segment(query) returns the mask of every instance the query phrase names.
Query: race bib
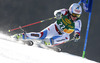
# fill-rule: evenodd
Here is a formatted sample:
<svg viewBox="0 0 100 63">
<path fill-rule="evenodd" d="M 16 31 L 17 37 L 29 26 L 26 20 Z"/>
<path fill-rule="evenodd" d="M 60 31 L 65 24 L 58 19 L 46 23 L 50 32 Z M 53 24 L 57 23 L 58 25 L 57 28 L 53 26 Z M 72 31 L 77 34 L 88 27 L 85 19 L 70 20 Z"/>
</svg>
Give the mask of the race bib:
<svg viewBox="0 0 100 63">
<path fill-rule="evenodd" d="M 67 16 L 63 16 L 62 19 L 58 20 L 57 19 L 57 24 L 60 26 L 61 30 L 67 33 L 72 33 L 74 31 L 75 25 L 73 21 L 68 19 L 68 17 Z"/>
</svg>

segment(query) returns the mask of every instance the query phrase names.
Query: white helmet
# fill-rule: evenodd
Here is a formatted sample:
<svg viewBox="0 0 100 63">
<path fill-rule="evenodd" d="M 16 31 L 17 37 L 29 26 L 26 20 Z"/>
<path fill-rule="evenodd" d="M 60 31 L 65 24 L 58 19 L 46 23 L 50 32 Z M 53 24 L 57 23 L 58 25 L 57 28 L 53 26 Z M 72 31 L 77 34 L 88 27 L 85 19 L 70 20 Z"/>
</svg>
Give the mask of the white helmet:
<svg viewBox="0 0 100 63">
<path fill-rule="evenodd" d="M 82 13 L 82 9 L 80 5 L 78 3 L 74 3 L 69 7 L 69 11 L 72 15 L 72 13 L 77 14 L 81 14 Z"/>
</svg>

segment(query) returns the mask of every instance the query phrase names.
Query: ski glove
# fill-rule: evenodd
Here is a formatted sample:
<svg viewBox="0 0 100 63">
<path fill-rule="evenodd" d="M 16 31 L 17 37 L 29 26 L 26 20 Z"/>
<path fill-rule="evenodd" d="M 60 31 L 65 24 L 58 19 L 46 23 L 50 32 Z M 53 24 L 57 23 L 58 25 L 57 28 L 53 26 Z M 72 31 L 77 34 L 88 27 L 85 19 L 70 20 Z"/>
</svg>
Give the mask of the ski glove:
<svg viewBox="0 0 100 63">
<path fill-rule="evenodd" d="M 62 18 L 62 16 L 61 12 L 58 12 L 55 17 L 57 18 L 55 19 L 59 19 L 58 20 Z"/>
<path fill-rule="evenodd" d="M 74 36 L 74 42 L 78 42 L 78 41 L 80 38 L 80 34 L 79 33 L 75 33 Z"/>
</svg>

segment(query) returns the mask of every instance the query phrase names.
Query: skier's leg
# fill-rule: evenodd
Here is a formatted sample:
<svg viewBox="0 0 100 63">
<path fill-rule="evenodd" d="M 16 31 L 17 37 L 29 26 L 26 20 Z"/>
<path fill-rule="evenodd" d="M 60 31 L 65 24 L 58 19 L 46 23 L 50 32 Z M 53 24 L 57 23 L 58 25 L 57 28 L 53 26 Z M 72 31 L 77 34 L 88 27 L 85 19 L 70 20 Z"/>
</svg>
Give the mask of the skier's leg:
<svg viewBox="0 0 100 63">
<path fill-rule="evenodd" d="M 45 38 L 47 34 L 47 30 L 46 30 L 42 32 L 36 32 L 26 33 L 27 38 L 25 39 L 44 39 Z"/>
<path fill-rule="evenodd" d="M 48 38 L 59 35 L 59 34 L 56 29 L 54 22 L 53 24 L 52 24 L 40 32 L 36 33 L 37 32 L 26 33 L 27 39 L 43 39 Z"/>
<path fill-rule="evenodd" d="M 69 34 L 64 33 L 64 34 L 57 36 L 52 37 L 50 40 L 50 41 L 52 45 L 59 44 L 60 44 L 64 42 L 69 41 L 70 37 L 69 38 Z"/>
<path fill-rule="evenodd" d="M 16 34 L 11 37 L 15 38 L 17 40 L 32 39 L 44 39 L 47 35 L 47 30 L 42 31 L 44 32 L 34 32 L 26 33 Z"/>
<path fill-rule="evenodd" d="M 44 30 L 47 30 L 47 34 L 46 38 L 50 38 L 54 36 L 60 35 L 61 33 L 62 32 L 58 31 L 58 29 L 56 25 L 55 24 L 54 22 L 53 24 L 52 24 L 40 32 L 46 31 Z M 59 33 L 58 34 L 58 32 L 59 32 Z"/>
<path fill-rule="evenodd" d="M 69 41 L 70 37 L 69 38 L 69 34 L 64 33 L 64 34 L 56 36 L 50 37 L 52 38 L 47 38 L 43 40 L 44 44 L 48 45 L 52 45 L 64 43 L 64 42 Z"/>
</svg>

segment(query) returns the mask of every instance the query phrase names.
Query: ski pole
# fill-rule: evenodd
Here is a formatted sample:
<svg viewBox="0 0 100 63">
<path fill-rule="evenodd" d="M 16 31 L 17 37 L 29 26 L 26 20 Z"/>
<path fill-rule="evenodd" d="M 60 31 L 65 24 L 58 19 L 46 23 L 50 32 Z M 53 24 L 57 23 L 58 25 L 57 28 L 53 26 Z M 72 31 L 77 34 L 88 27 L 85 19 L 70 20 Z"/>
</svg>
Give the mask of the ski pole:
<svg viewBox="0 0 100 63">
<path fill-rule="evenodd" d="M 23 37 L 25 41 L 26 37 L 26 31 L 25 30 L 21 28 L 21 25 L 20 27 L 19 25 L 20 31 L 21 29 L 24 34 L 24 37 Z"/>
<path fill-rule="evenodd" d="M 57 17 L 54 17 L 50 18 L 43 20 L 33 23 L 22 26 L 18 27 L 19 28 L 15 28 L 7 31 L 9 32 L 20 29 L 21 28 L 19 27 L 23 28 L 33 25 L 44 22 L 50 20 L 55 19 Z"/>
</svg>

